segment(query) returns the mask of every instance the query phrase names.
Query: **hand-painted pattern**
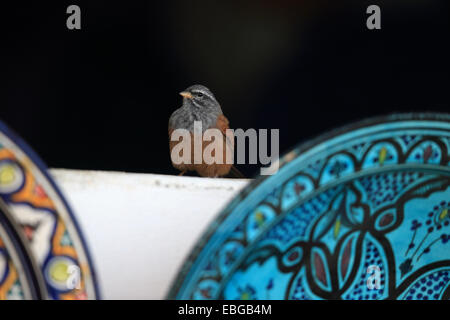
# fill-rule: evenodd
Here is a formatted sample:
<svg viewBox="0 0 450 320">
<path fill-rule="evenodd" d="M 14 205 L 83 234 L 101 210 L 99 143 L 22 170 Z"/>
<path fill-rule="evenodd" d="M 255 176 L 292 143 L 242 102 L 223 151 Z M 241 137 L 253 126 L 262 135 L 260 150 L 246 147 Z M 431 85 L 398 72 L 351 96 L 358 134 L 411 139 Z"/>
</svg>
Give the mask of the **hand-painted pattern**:
<svg viewBox="0 0 450 320">
<path fill-rule="evenodd" d="M 2 238 L 0 236 L 0 300 L 23 300 L 25 297 L 24 290 L 20 281 L 18 272 L 17 267 L 12 260 L 8 251 L 6 248 Z"/>
<path fill-rule="evenodd" d="M 14 219 L 15 223 L 20 226 L 22 234 L 27 241 L 26 245 L 30 248 L 31 258 L 40 269 L 40 274 L 36 275 L 43 286 L 44 298 L 55 299 L 95 299 L 97 295 L 95 280 L 83 242 L 72 216 L 62 197 L 46 173 L 39 161 L 23 144 L 19 145 L 6 127 L 0 123 L 0 195 Z M 74 282 L 71 286 L 72 277 Z"/>
<path fill-rule="evenodd" d="M 367 122 L 340 131 L 318 141 L 301 146 L 290 153 L 281 160 L 282 167 L 276 175 L 256 182 L 235 199 L 221 215 L 195 249 L 174 285 L 169 297 L 173 298 L 216 299 L 450 299 L 450 167 L 450 117 L 441 115 L 411 115 Z"/>
</svg>

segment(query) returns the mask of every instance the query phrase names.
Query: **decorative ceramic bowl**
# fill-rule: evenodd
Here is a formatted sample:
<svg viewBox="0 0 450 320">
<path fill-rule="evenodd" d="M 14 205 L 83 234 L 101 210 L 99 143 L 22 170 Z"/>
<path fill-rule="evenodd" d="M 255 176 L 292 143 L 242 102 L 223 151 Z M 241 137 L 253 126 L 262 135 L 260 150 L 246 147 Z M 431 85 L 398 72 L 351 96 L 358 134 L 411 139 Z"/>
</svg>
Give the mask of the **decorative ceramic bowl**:
<svg viewBox="0 0 450 320">
<path fill-rule="evenodd" d="M 0 299 L 94 299 L 99 297 L 94 274 L 86 247 L 74 217 L 66 202 L 51 178 L 47 173 L 47 169 L 36 155 L 25 143 L 0 122 Z"/>
<path fill-rule="evenodd" d="M 338 130 L 296 148 L 282 158 L 280 170 L 275 175 L 256 179 L 222 212 L 200 240 L 185 263 L 169 294 L 169 299 L 444 299 L 450 299 L 450 115 L 412 114 L 408 115 L 396 115 L 364 121 Z"/>
</svg>

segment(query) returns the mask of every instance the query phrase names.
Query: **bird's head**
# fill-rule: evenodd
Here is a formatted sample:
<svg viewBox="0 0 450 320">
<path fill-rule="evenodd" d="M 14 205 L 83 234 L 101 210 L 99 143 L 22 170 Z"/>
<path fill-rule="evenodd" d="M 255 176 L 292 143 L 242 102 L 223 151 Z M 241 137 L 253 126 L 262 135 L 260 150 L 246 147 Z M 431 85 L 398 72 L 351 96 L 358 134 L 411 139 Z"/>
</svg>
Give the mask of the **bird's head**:
<svg viewBox="0 0 450 320">
<path fill-rule="evenodd" d="M 200 85 L 194 85 L 189 87 L 180 93 L 181 96 L 183 96 L 183 105 L 192 108 L 201 110 L 202 109 L 207 109 L 207 110 L 219 108 L 221 107 L 212 93 L 207 87 Z"/>
</svg>

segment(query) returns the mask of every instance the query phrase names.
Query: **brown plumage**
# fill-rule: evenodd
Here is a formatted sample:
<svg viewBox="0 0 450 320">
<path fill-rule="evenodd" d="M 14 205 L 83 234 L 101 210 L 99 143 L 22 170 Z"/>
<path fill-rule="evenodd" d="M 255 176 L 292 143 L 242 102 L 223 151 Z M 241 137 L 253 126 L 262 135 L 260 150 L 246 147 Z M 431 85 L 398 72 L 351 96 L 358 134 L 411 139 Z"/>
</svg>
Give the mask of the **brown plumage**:
<svg viewBox="0 0 450 320">
<path fill-rule="evenodd" d="M 233 151 L 233 136 L 226 137 L 226 130 L 229 129 L 229 121 L 223 114 L 220 106 L 211 92 L 204 86 L 194 85 L 180 93 L 183 97 L 183 106 L 175 111 L 170 118 L 169 123 L 169 147 L 171 155 L 172 150 L 180 141 L 171 141 L 170 137 L 175 129 L 186 129 L 190 131 L 191 137 L 191 164 L 178 164 L 172 163 L 175 168 L 181 171 L 180 176 L 187 171 L 196 171 L 200 176 L 207 177 L 218 177 L 228 175 L 232 169 L 234 175 L 243 177 L 231 163 L 227 163 L 227 148 L 230 148 L 232 157 Z M 203 131 L 210 128 L 217 128 L 222 132 L 223 142 L 223 164 L 215 164 L 217 163 L 208 164 L 203 161 L 199 164 L 194 164 L 194 138 L 193 129 L 194 121 L 201 121 Z M 205 148 L 214 141 L 202 141 L 202 155 Z M 210 154 L 215 157 L 214 151 Z"/>
</svg>

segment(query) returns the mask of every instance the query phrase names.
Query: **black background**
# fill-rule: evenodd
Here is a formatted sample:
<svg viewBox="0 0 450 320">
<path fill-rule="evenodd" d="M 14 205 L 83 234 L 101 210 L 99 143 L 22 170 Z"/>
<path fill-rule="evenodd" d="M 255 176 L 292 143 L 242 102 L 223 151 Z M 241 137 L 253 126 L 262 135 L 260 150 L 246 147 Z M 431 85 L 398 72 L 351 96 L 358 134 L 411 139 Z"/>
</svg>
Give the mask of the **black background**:
<svg viewBox="0 0 450 320">
<path fill-rule="evenodd" d="M 0 118 L 21 135 L 51 167 L 112 170 L 176 174 L 176 170 L 171 167 L 168 147 L 167 122 L 170 115 L 181 103 L 180 91 L 193 83 L 205 84 L 214 92 L 233 128 L 280 128 L 280 152 L 286 152 L 297 144 L 336 127 L 367 117 L 395 112 L 426 111 L 448 112 L 450 108 L 449 38 L 448 0 L 377 1 L 293 1 L 283 0 L 263 1 L 122 1 L 61 1 L 57 4 L 20 2 L 14 6 L 2 4 L 0 21 L 1 43 L 0 53 L 2 82 L 0 100 Z M 374 3 L 381 7 L 382 29 L 371 31 L 366 28 L 366 7 Z M 66 9 L 71 3 L 81 6 L 81 30 L 67 30 L 66 25 Z M 237 166 L 248 176 L 255 174 L 258 166 Z"/>
<path fill-rule="evenodd" d="M 251 301 L 181 300 L 101 300 L 77 302 L 73 301 L 18 301 L 8 300 L 2 302 L 2 310 L 8 310 L 24 316 L 34 316 L 40 309 L 43 314 L 50 309 L 54 312 L 64 313 L 68 310 L 76 317 L 86 317 L 87 313 L 97 316 L 105 316 L 105 312 L 112 312 L 120 318 L 130 317 L 130 311 L 134 314 L 141 314 L 164 315 L 165 319 L 261 319 L 285 319 L 297 314 L 313 314 L 318 317 L 328 317 L 343 309 L 352 310 L 345 315 L 349 319 L 360 319 L 362 314 L 367 314 L 368 310 L 378 317 L 386 316 L 396 310 L 406 318 L 410 318 L 428 308 L 432 308 L 438 312 L 445 313 L 448 305 L 448 301 L 438 301 L 434 300 L 424 301 L 370 301 L 366 300 L 358 301 L 340 301 L 336 300 L 318 301 L 266 300 Z M 255 307 L 259 305 L 271 306 L 271 314 L 238 314 L 234 315 L 224 314 L 215 310 L 223 310 L 224 305 L 228 310 L 230 305 L 238 306 L 242 305 Z M 208 318 L 204 316 L 184 315 L 179 314 L 180 308 L 184 308 L 186 305 L 196 307 L 213 307 L 214 313 Z"/>
</svg>

